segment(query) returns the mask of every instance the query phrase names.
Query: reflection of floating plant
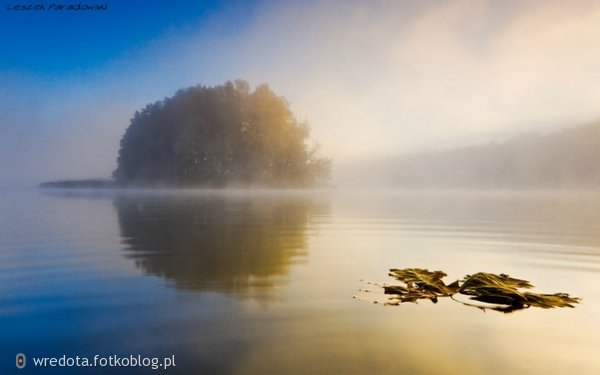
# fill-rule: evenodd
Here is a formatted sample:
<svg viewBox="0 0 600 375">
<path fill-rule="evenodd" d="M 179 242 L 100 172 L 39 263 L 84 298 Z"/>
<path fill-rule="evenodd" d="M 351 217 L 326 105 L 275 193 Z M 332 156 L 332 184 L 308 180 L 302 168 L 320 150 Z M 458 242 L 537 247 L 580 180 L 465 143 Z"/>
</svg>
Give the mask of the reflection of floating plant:
<svg viewBox="0 0 600 375">
<path fill-rule="evenodd" d="M 383 285 L 385 295 L 390 295 L 387 305 L 398 305 L 405 302 L 416 302 L 421 299 L 428 299 L 435 303 L 439 297 L 449 297 L 466 305 L 473 306 L 483 309 L 490 309 L 507 313 L 533 306 L 542 308 L 567 307 L 573 308 L 575 304 L 579 303 L 580 299 L 572 297 L 565 293 L 541 294 L 520 291 L 519 289 L 528 289 L 533 287 L 528 281 L 509 277 L 503 273 L 499 275 L 482 272 L 466 276 L 462 279 L 446 285 L 441 278 L 447 276 L 445 272 L 414 268 L 406 269 L 391 269 L 389 275 L 406 285 Z M 482 305 L 460 301 L 454 298 L 458 295 L 465 295 L 470 300 L 484 303 L 488 305 Z"/>
</svg>

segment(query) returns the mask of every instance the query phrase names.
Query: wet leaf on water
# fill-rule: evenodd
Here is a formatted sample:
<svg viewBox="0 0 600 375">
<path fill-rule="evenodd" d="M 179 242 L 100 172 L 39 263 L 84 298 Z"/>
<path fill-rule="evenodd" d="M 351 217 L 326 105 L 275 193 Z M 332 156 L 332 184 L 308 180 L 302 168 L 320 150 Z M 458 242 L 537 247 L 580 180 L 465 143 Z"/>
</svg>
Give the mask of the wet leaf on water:
<svg viewBox="0 0 600 375">
<path fill-rule="evenodd" d="M 521 291 L 520 289 L 530 289 L 534 287 L 529 281 L 510 277 L 505 274 L 496 274 L 481 272 L 467 276 L 450 284 L 445 284 L 442 279 L 448 275 L 441 271 L 430 271 L 426 269 L 414 268 L 405 269 L 391 269 L 389 275 L 406 285 L 382 285 L 384 292 L 388 297 L 387 305 L 398 305 L 402 303 L 411 302 L 415 303 L 422 299 L 428 299 L 437 304 L 438 297 L 449 297 L 458 302 L 485 310 L 489 309 L 506 313 L 530 307 L 539 307 L 545 309 L 559 307 L 571 307 L 580 302 L 579 298 L 569 296 L 567 293 L 541 294 Z M 458 295 L 466 296 L 470 302 L 464 302 L 455 298 Z M 485 303 L 485 305 L 475 304 L 475 302 Z"/>
<path fill-rule="evenodd" d="M 581 298 L 571 297 L 565 293 L 545 294 L 525 293 L 528 305 L 543 308 L 566 307 L 575 308 L 574 304 L 580 303 Z"/>
<path fill-rule="evenodd" d="M 524 280 L 513 278 L 505 274 L 498 275 L 484 272 L 480 272 L 471 276 L 467 275 L 462 281 L 461 290 L 476 289 L 480 287 L 487 287 L 510 288 L 515 290 L 518 288 L 524 288 L 528 289 L 534 287 L 526 280 Z"/>
<path fill-rule="evenodd" d="M 384 293 L 390 296 L 388 303 L 394 305 L 399 303 L 410 302 L 416 303 L 419 299 L 428 299 L 437 304 L 438 297 L 446 297 L 452 294 L 457 285 L 446 285 L 441 279 L 447 275 L 443 272 L 439 271 L 430 271 L 425 269 L 413 268 L 408 269 L 391 269 L 389 275 L 406 284 L 406 286 L 397 285 L 391 286 L 383 286 Z"/>
<path fill-rule="evenodd" d="M 435 295 L 442 295 L 447 296 L 452 294 L 456 291 L 453 290 L 454 284 L 447 285 L 443 282 L 442 278 L 448 275 L 441 271 L 430 271 L 425 269 L 413 268 L 409 268 L 407 269 L 391 269 L 389 275 L 400 281 L 406 283 L 409 289 L 414 289 L 421 292 L 429 292 Z"/>
</svg>

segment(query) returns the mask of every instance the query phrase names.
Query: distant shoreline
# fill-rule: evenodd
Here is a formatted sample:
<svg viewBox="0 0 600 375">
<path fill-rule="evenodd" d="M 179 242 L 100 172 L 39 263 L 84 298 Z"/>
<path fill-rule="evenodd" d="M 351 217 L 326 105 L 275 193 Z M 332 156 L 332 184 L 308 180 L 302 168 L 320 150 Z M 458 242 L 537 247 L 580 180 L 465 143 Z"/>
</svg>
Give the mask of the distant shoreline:
<svg viewBox="0 0 600 375">
<path fill-rule="evenodd" d="M 105 189 L 109 189 L 113 188 L 124 187 L 122 185 L 118 184 L 113 180 L 107 179 L 83 179 L 81 180 L 66 180 L 50 181 L 41 183 L 36 186 L 39 188 L 62 188 L 77 189 L 82 188 Z"/>
<path fill-rule="evenodd" d="M 111 179 L 78 179 L 76 180 L 60 180 L 43 182 L 37 185 L 37 188 L 48 189 L 130 189 L 134 190 L 139 189 L 154 189 L 158 190 L 165 189 L 201 189 L 216 190 L 239 189 L 243 190 L 256 189 L 279 190 L 327 190 L 336 189 L 335 185 L 329 185 L 318 187 L 301 188 L 293 187 L 284 187 L 262 186 L 255 185 L 251 186 L 223 186 L 219 187 L 211 186 L 168 185 L 154 184 L 132 184 L 120 183 Z"/>
</svg>

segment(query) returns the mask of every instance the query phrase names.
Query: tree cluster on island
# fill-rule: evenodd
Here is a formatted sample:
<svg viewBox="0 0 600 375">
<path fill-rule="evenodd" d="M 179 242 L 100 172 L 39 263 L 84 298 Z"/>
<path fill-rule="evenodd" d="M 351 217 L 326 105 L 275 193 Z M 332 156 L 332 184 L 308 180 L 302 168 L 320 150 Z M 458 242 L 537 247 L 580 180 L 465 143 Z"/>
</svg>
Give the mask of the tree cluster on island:
<svg viewBox="0 0 600 375">
<path fill-rule="evenodd" d="M 331 159 L 318 156 L 319 146 L 318 142 L 309 147 L 308 140 L 310 130 L 308 124 L 297 120 L 285 99 L 277 95 L 266 85 L 261 85 L 252 90 L 245 80 L 237 80 L 213 87 L 200 85 L 180 90 L 173 96 L 150 104 L 135 113 L 121 141 L 116 168 L 111 179 L 65 180 L 45 182 L 38 186 L 45 188 L 88 188 L 92 189 L 130 187 L 196 187 L 207 188 L 240 187 L 300 188 L 327 186 L 331 171 Z"/>
<path fill-rule="evenodd" d="M 234 186 L 239 187 L 259 186 L 270 187 L 312 187 L 326 184 L 330 176 L 331 160 L 317 156 L 318 145 L 308 146 L 309 128 L 305 122 L 298 121 L 283 98 L 278 96 L 266 85 L 260 85 L 252 91 L 247 81 L 238 80 L 213 87 L 196 86 L 180 90 L 172 97 L 150 104 L 135 114 L 121 141 L 117 168 L 112 175 L 118 186 L 140 185 L 212 187 Z"/>
</svg>

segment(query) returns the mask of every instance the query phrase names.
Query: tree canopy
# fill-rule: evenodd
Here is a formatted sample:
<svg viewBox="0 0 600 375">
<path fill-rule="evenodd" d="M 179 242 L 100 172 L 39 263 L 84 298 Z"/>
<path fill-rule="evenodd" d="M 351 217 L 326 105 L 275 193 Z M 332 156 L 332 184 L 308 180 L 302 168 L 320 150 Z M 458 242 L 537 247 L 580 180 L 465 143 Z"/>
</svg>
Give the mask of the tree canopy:
<svg viewBox="0 0 600 375">
<path fill-rule="evenodd" d="M 227 185 L 240 186 L 304 187 L 323 184 L 329 179 L 331 160 L 317 156 L 318 146 L 308 146 L 309 128 L 307 123 L 298 121 L 283 98 L 278 96 L 266 85 L 260 85 L 252 92 L 247 81 L 238 80 L 213 87 L 197 86 L 180 90 L 172 97 L 148 105 L 134 115 L 121 141 L 117 168 L 112 175 L 119 184 L 222 187 Z"/>
</svg>

